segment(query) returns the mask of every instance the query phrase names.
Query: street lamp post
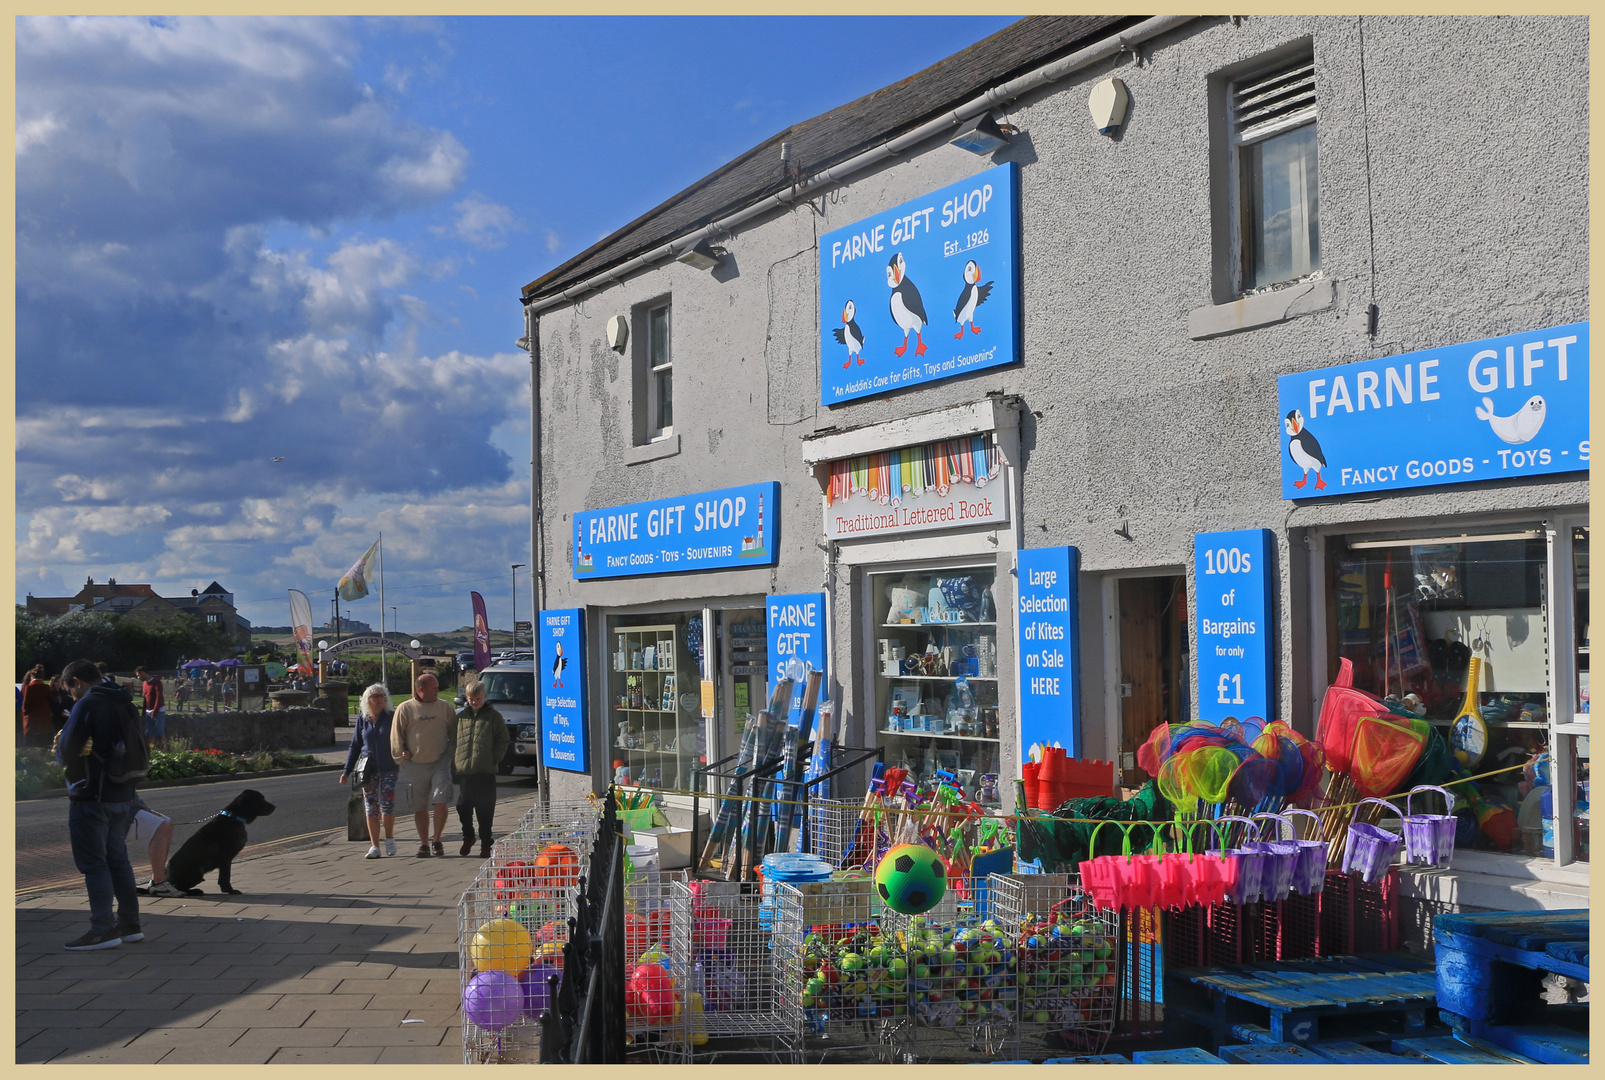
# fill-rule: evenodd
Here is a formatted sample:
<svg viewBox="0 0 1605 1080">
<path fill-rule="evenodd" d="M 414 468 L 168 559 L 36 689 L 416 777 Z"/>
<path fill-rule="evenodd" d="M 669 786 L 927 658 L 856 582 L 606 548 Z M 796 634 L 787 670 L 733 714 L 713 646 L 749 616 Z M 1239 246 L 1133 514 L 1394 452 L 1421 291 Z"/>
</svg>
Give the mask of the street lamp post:
<svg viewBox="0 0 1605 1080">
<path fill-rule="evenodd" d="M 516 591 L 516 570 L 528 564 L 511 564 L 512 588 L 513 637 L 512 642 L 512 650 L 516 655 L 517 647 Z"/>
</svg>

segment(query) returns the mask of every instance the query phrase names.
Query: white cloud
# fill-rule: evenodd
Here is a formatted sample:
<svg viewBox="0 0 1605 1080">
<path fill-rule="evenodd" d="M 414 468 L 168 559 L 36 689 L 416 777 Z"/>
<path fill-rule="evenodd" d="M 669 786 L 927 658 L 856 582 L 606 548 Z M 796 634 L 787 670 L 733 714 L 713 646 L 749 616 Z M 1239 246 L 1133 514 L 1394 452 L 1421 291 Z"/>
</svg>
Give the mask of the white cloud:
<svg viewBox="0 0 1605 1080">
<path fill-rule="evenodd" d="M 432 227 L 431 231 L 439 235 L 452 235 L 485 250 L 505 246 L 507 232 L 524 231 L 524 227 L 508 207 L 491 202 L 475 193 L 454 205 L 457 216 L 450 227 Z"/>
<path fill-rule="evenodd" d="M 555 255 L 561 249 L 563 242 L 559 234 L 551 228 L 547 228 L 544 232 L 544 243 L 546 248 L 549 253 Z"/>
</svg>

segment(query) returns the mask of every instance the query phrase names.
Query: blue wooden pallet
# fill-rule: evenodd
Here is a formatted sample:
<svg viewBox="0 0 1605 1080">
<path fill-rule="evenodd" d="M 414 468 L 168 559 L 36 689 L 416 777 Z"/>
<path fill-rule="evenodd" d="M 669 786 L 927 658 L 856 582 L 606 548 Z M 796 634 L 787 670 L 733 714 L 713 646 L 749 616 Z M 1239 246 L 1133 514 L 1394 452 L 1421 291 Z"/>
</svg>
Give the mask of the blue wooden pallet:
<svg viewBox="0 0 1605 1080">
<path fill-rule="evenodd" d="M 1132 1063 L 1141 1064 L 1194 1064 L 1225 1063 L 1221 1058 L 1198 1047 L 1180 1049 L 1148 1051 L 1135 1051 L 1132 1056 Z"/>
<path fill-rule="evenodd" d="M 1256 1064 L 1329 1064 L 1329 1060 L 1307 1048 L 1291 1043 L 1275 1043 L 1271 1044 L 1253 1044 L 1221 1046 L 1218 1051 L 1219 1056 L 1228 1063 Z"/>
<path fill-rule="evenodd" d="M 1428 1014 L 1436 1003 L 1436 979 L 1426 961 L 1402 955 L 1331 958 L 1172 972 L 1172 992 L 1167 1010 L 1211 1029 L 1214 1046 L 1239 1041 L 1273 1044 L 1290 1043 L 1306 1046 L 1320 1041 L 1322 1019 L 1386 1018 L 1399 1028 L 1379 1038 L 1418 1037 L 1427 1034 Z M 1202 990 L 1209 1008 L 1196 1007 L 1197 991 L 1192 991 L 1193 1002 L 1178 991 L 1189 984 Z"/>
<path fill-rule="evenodd" d="M 1485 1043 L 1473 1037 L 1455 1036 L 1425 1039 L 1395 1040 L 1392 1046 L 1396 1054 L 1421 1059 L 1428 1062 L 1451 1064 L 1537 1064 L 1534 1060 Z"/>
<path fill-rule="evenodd" d="M 1344 1064 L 1411 1064 L 1420 1063 L 1420 1059 L 1402 1057 L 1351 1041 L 1336 1042 L 1312 1045 L 1310 1049 L 1326 1061 Z"/>
<path fill-rule="evenodd" d="M 1045 1059 L 1042 1064 L 1126 1064 L 1131 1063 L 1121 1054 L 1100 1054 L 1069 1057 L 1061 1057 Z"/>
<path fill-rule="evenodd" d="M 1586 1040 L 1560 1038 L 1565 1029 L 1543 1028 L 1524 1036 L 1532 1022 L 1545 1025 L 1556 1017 L 1544 1015 L 1539 997 L 1542 973 L 1551 972 L 1588 982 L 1588 911 L 1581 910 L 1445 914 L 1434 919 L 1437 968 L 1437 1003 L 1441 1010 L 1460 1019 L 1455 1026 L 1521 1054 L 1531 1052 L 1552 1063 L 1586 1063 Z"/>
</svg>

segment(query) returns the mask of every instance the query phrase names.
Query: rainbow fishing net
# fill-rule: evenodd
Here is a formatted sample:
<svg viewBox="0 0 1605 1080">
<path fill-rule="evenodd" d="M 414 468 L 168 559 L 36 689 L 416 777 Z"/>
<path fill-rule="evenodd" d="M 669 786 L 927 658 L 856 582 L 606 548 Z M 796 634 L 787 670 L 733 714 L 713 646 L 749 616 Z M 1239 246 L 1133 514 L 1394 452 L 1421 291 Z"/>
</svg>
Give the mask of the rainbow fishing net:
<svg viewBox="0 0 1605 1080">
<path fill-rule="evenodd" d="M 1361 717 L 1356 724 L 1349 774 L 1355 781 L 1356 789 L 1362 797 L 1382 797 L 1398 791 L 1420 760 L 1431 728 L 1423 720 L 1407 721 L 1402 718 L 1384 719 L 1373 717 Z"/>
<path fill-rule="evenodd" d="M 1228 792 L 1231 798 L 1244 808 L 1257 809 L 1272 799 L 1278 799 L 1283 794 L 1282 771 L 1278 760 L 1256 755 L 1241 762 L 1229 779 Z"/>
<path fill-rule="evenodd" d="M 1170 724 L 1160 722 L 1138 749 L 1136 758 L 1138 766 L 1151 777 L 1157 777 L 1163 762 L 1170 756 Z"/>
</svg>

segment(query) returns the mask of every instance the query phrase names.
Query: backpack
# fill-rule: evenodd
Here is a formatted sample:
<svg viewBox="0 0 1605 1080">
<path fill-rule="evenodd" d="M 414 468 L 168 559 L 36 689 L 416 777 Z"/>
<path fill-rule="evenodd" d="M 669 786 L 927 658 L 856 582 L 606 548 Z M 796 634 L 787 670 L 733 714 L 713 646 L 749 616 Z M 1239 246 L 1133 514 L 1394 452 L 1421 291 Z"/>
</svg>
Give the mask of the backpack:
<svg viewBox="0 0 1605 1080">
<path fill-rule="evenodd" d="M 119 723 L 117 739 L 109 755 L 104 757 L 92 750 L 92 755 L 102 765 L 102 778 L 118 784 L 136 783 L 147 778 L 150 765 L 149 752 L 143 733 L 143 726 L 140 714 L 131 701 L 123 703 L 119 711 Z"/>
</svg>

